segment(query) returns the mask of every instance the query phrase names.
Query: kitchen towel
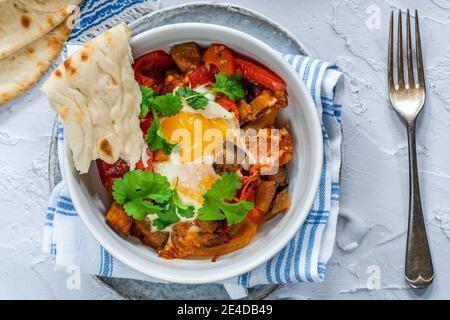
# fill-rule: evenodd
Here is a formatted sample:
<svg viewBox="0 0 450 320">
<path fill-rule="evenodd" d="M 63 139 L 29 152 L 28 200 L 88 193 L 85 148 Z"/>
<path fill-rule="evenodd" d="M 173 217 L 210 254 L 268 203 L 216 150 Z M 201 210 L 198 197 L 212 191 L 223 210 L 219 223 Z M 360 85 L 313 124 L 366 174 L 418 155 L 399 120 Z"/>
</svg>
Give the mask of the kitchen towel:
<svg viewBox="0 0 450 320">
<path fill-rule="evenodd" d="M 323 168 L 319 188 L 312 208 L 304 224 L 287 246 L 271 259 L 256 269 L 234 278 L 222 281 L 233 299 L 246 295 L 246 288 L 261 284 L 278 283 L 321 282 L 324 278 L 327 263 L 333 251 L 339 206 L 340 185 L 339 180 L 341 161 L 341 106 L 338 102 L 339 91 L 337 87 L 342 74 L 337 70 L 337 66 L 320 60 L 300 55 L 283 55 L 290 65 L 294 68 L 309 91 L 316 105 L 318 114 L 322 124 L 324 144 L 324 153 Z M 59 268 L 76 265 L 85 273 L 114 277 L 129 278 L 152 281 L 158 281 L 130 268 L 104 250 L 83 225 L 73 205 L 63 178 L 53 191 L 49 203 L 45 224 L 43 250 L 55 256 L 55 264 Z M 118 22 L 115 14 L 121 10 L 110 11 L 113 17 L 109 24 L 107 19 L 100 23 L 95 23 L 93 12 L 85 17 L 84 12 L 93 10 L 84 4 L 81 20 L 77 27 L 79 31 L 73 34 L 67 46 L 65 54 L 70 53 L 78 44 L 102 31 L 104 27 Z M 64 128 L 59 124 L 56 137 L 58 145 L 61 171 L 63 172 Z M 117 9 L 119 5 L 127 6 L 129 1 L 108 1 L 109 4 Z M 132 14 L 126 14 L 122 17 L 135 18 L 134 14 L 142 14 L 147 11 L 141 8 Z M 102 25 L 101 29 L 96 29 L 98 25 Z M 142 5 L 147 1 L 140 1 Z M 89 23 L 84 21 L 89 18 Z"/>
</svg>

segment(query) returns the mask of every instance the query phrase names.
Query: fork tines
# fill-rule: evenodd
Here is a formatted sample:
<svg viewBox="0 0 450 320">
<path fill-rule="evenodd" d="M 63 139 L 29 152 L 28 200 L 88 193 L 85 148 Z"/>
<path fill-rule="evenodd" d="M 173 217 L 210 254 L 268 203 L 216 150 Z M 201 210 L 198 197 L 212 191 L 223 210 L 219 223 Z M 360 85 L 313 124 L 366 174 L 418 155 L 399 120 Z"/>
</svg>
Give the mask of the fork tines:
<svg viewBox="0 0 450 320">
<path fill-rule="evenodd" d="M 404 88 L 421 87 L 425 88 L 424 79 L 424 72 L 422 59 L 421 38 L 420 40 L 419 20 L 418 11 L 415 9 L 415 46 L 416 56 L 417 76 L 417 80 L 415 83 L 412 43 L 410 10 L 408 8 L 406 19 L 406 35 L 407 69 L 407 83 L 405 83 L 404 61 L 403 50 L 402 12 L 399 9 L 398 18 L 397 52 L 397 59 L 396 63 L 397 69 L 397 84 L 395 84 L 394 77 L 394 11 L 391 12 L 390 22 L 389 41 L 388 73 L 389 86 L 391 90 L 396 90 L 400 88 Z"/>
</svg>

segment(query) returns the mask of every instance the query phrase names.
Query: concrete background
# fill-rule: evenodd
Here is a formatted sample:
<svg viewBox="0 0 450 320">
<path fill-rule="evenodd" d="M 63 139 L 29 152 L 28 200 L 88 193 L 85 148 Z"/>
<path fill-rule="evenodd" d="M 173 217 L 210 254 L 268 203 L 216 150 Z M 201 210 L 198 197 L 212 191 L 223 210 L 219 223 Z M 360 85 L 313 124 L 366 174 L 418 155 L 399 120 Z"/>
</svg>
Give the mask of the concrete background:
<svg viewBox="0 0 450 320">
<path fill-rule="evenodd" d="M 249 0 L 245 1 L 229 1 L 255 10 L 280 23 L 298 37 L 314 56 L 338 63 L 345 74 L 346 97 L 343 110 L 344 142 L 344 160 L 342 182 L 341 213 L 360 216 L 369 229 L 359 247 L 351 251 L 343 251 L 338 244 L 329 265 L 325 282 L 320 284 L 288 285 L 274 294 L 274 298 L 318 299 L 323 298 L 352 299 L 411 299 L 424 298 L 449 299 L 450 265 L 450 166 L 448 160 L 450 154 L 448 141 L 450 117 L 450 39 L 450 0 L 412 1 L 361 1 L 353 0 L 341 1 Z M 45 106 L 45 99 L 35 88 L 0 110 L 0 298 L 79 299 L 114 299 L 113 295 L 99 285 L 87 275 L 82 276 L 81 290 L 69 290 L 66 285 L 67 274 L 53 270 L 52 262 L 41 252 L 41 235 L 48 195 L 47 158 L 54 112 Z M 417 142 L 423 204 L 436 274 L 435 283 L 426 291 L 413 291 L 404 280 L 404 254 L 406 238 L 408 183 L 407 143 L 404 127 L 389 105 L 386 87 L 386 57 L 389 13 L 391 9 L 419 8 L 427 83 L 427 103 L 419 120 Z M 378 273 L 380 277 L 380 289 L 370 290 L 368 284 L 378 284 L 371 281 Z M 162 8 L 187 1 L 161 0 Z M 339 241 L 345 234 L 345 219 L 339 224 Z M 377 26 L 376 11 L 381 15 Z"/>
</svg>

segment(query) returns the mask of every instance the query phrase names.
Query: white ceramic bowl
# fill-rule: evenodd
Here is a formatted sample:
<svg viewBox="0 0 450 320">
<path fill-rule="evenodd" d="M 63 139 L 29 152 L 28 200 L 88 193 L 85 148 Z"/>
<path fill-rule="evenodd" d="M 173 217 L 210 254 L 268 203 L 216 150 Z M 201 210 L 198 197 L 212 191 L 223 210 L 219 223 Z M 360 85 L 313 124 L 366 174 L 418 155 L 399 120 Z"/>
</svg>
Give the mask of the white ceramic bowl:
<svg viewBox="0 0 450 320">
<path fill-rule="evenodd" d="M 223 256 L 216 262 L 205 260 L 166 260 L 158 257 L 154 251 L 135 241 L 122 239 L 105 223 L 105 213 L 111 202 L 100 181 L 94 162 L 88 174 L 79 175 L 74 168 L 71 157 L 71 152 L 66 152 L 64 174 L 74 204 L 81 218 L 91 233 L 107 251 L 127 265 L 152 277 L 163 280 L 180 283 L 206 283 L 218 281 L 242 274 L 260 265 L 272 257 L 286 245 L 302 225 L 312 204 L 319 184 L 323 155 L 322 132 L 315 106 L 303 83 L 294 71 L 279 54 L 261 41 L 242 32 L 229 28 L 215 25 L 196 23 L 184 23 L 159 27 L 137 35 L 132 39 L 131 44 L 135 58 L 157 49 L 169 50 L 174 44 L 192 41 L 205 45 L 216 43 L 222 43 L 238 52 L 253 58 L 277 73 L 287 84 L 289 107 L 281 112 L 280 119 L 289 121 L 295 147 L 294 157 L 289 166 L 289 191 L 292 202 L 290 210 L 284 215 L 263 224 L 259 229 L 253 241 L 245 248 Z"/>
</svg>

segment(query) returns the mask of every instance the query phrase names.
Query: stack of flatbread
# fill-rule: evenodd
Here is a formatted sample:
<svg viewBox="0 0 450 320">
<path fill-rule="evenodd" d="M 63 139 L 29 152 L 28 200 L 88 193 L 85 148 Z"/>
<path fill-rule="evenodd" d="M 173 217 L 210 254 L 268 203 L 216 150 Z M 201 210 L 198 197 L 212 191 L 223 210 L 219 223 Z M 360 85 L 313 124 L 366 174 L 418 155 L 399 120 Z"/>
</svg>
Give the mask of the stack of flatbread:
<svg viewBox="0 0 450 320">
<path fill-rule="evenodd" d="M 72 22 L 66 20 L 73 19 L 74 8 L 83 0 L 0 0 L 0 106 L 23 93 L 39 80 L 57 57 L 71 31 L 70 27 Z"/>
<path fill-rule="evenodd" d="M 139 116 L 142 97 L 139 85 L 135 79 L 132 66 L 133 60 L 130 44 L 131 30 L 126 24 L 122 23 L 104 32 L 86 44 L 61 63 L 40 88 L 48 97 L 53 108 L 57 111 L 64 126 L 64 136 L 70 147 L 75 168 L 81 173 L 87 173 L 92 160 L 101 159 L 111 164 L 120 159 L 125 160 L 133 169 L 146 148 L 141 129 Z"/>
</svg>

